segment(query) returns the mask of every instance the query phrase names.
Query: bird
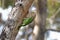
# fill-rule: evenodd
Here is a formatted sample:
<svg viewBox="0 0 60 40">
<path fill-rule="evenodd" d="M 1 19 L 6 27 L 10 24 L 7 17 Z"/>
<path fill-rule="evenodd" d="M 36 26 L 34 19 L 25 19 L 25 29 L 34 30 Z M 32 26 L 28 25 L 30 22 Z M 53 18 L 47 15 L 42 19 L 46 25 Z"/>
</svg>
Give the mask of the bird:
<svg viewBox="0 0 60 40">
<path fill-rule="evenodd" d="M 31 23 L 34 19 L 33 17 L 28 17 L 30 18 L 26 18 L 22 21 L 24 22 L 18 27 L 18 31 L 20 27 L 25 26 Z"/>
</svg>

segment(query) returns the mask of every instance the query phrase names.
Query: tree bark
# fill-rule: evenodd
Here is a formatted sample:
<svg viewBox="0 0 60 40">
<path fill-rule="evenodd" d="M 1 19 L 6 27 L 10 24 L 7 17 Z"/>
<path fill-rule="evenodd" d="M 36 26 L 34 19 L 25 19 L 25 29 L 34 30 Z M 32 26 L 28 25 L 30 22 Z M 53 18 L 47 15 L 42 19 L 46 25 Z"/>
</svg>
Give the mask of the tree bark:
<svg viewBox="0 0 60 40">
<path fill-rule="evenodd" d="M 30 0 L 23 6 L 23 9 L 21 9 L 20 6 L 19 9 L 20 9 L 20 13 L 22 13 L 20 18 L 18 17 L 18 20 L 16 22 L 12 31 L 10 32 L 11 33 L 10 40 L 15 40 L 16 35 L 17 35 L 18 31 L 20 31 L 18 30 L 19 27 L 18 26 L 22 24 L 23 19 L 25 18 L 26 15 L 27 15 L 27 12 L 32 4 L 34 0 Z M 18 16 L 18 15 L 17 15 Z M 19 16 L 20 16 L 20 15 Z"/>
<path fill-rule="evenodd" d="M 36 13 L 35 24 L 35 26 L 33 32 L 33 40 L 44 40 L 45 28 L 46 21 L 47 11 L 47 0 L 38 0 L 38 7 L 39 13 Z"/>
</svg>

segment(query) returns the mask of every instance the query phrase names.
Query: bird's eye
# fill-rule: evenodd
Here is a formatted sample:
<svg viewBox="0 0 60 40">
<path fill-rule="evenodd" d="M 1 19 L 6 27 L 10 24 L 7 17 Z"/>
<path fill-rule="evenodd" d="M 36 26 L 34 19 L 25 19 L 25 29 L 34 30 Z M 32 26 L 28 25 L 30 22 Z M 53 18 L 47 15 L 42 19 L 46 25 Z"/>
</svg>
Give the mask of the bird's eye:
<svg viewBox="0 0 60 40">
<path fill-rule="evenodd" d="M 20 1 L 22 2 L 23 0 Z"/>
<path fill-rule="evenodd" d="M 22 4 L 19 5 L 22 6 Z"/>
<path fill-rule="evenodd" d="M 21 0 L 17 0 L 19 1 Z"/>
</svg>

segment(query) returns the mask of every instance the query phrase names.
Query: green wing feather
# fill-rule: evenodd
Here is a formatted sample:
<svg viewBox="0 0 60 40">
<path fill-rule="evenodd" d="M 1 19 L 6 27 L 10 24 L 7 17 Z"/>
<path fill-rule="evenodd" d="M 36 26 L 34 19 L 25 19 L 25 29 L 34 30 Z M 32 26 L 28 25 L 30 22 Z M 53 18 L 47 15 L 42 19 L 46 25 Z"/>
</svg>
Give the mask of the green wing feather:
<svg viewBox="0 0 60 40">
<path fill-rule="evenodd" d="M 26 26 L 27 25 L 33 21 L 33 18 L 31 17 L 29 18 L 25 18 L 23 21 L 22 26 Z"/>
<path fill-rule="evenodd" d="M 29 17 L 31 18 L 26 18 L 24 19 L 22 24 L 18 27 L 18 31 L 20 27 L 25 26 L 31 23 L 34 19 L 34 17 Z"/>
</svg>

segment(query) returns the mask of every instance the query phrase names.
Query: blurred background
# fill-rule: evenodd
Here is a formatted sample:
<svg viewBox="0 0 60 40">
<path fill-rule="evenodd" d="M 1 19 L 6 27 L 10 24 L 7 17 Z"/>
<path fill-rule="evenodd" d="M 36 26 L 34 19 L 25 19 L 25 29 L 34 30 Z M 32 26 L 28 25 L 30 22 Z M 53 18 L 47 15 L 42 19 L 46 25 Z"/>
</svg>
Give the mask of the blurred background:
<svg viewBox="0 0 60 40">
<path fill-rule="evenodd" d="M 48 29 L 48 30 L 45 34 L 45 40 L 60 40 L 59 37 L 60 39 L 60 0 L 47 0 L 47 12 L 46 25 L 46 29 Z M 8 17 L 9 12 L 11 11 L 14 6 L 14 5 L 16 1 L 17 0 L 0 0 L 0 13 L 2 13 L 2 20 L 6 21 Z M 2 23 L 1 25 L 0 23 L 0 34 L 1 34 L 3 27 Z M 36 10 L 34 8 L 34 4 L 33 4 L 30 9 L 31 11 L 31 9 Z M 22 33 L 24 33 L 23 30 Z M 31 28 L 30 31 L 32 30 Z M 35 6 L 36 6 L 36 5 L 35 4 Z M 24 29 L 24 28 L 23 27 L 23 29 Z M 20 35 L 20 32 L 19 33 Z M 31 37 L 30 36 L 30 38 L 31 38 Z"/>
</svg>

